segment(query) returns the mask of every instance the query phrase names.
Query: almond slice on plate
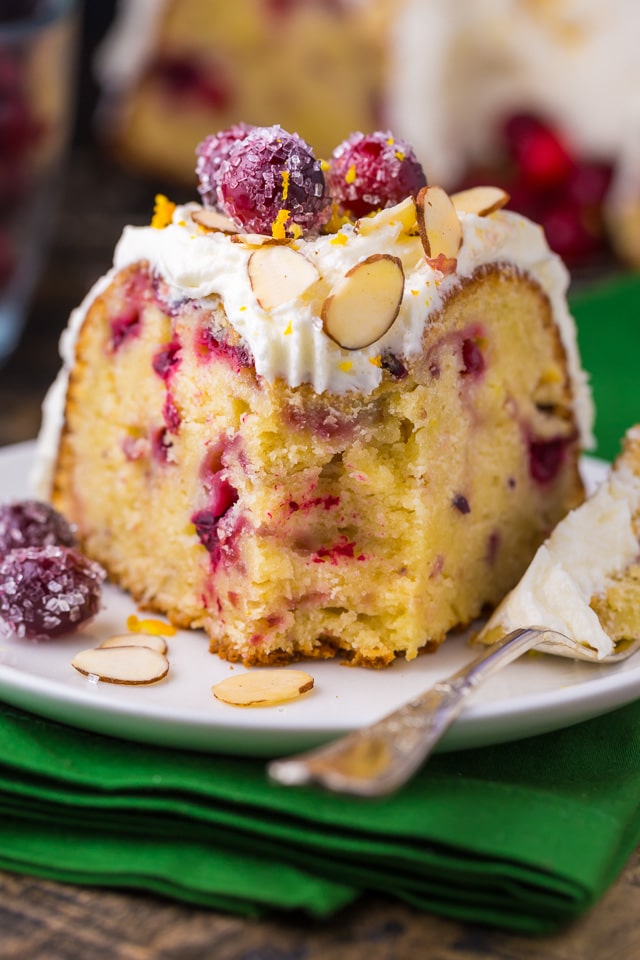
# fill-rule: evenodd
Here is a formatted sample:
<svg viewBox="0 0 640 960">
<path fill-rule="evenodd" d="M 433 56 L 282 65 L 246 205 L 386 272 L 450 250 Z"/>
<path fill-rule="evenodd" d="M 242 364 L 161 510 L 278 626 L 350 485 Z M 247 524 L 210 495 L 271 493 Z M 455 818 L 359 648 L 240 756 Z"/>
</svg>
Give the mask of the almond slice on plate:
<svg viewBox="0 0 640 960">
<path fill-rule="evenodd" d="M 300 670 L 290 669 L 270 669 L 253 671 L 228 677 L 211 688 L 215 698 L 233 706 L 267 706 L 294 699 L 312 689 L 314 680 L 312 676 Z"/>
<path fill-rule="evenodd" d="M 510 200 L 509 194 L 498 186 L 477 186 L 451 195 L 451 200 L 455 208 L 459 212 L 473 214 L 480 216 L 486 216 L 504 207 Z"/>
<path fill-rule="evenodd" d="M 191 217 L 194 222 L 205 229 L 212 232 L 220 232 L 230 234 L 237 234 L 239 230 L 228 217 L 218 211 L 205 208 L 192 212 Z"/>
<path fill-rule="evenodd" d="M 355 225 L 358 233 L 364 236 L 369 235 L 380 228 L 397 222 L 401 223 L 403 229 L 406 233 L 417 229 L 415 200 L 411 196 L 394 205 L 383 209 L 372 216 L 364 217 L 357 220 Z"/>
<path fill-rule="evenodd" d="M 133 634 L 115 635 L 108 638 L 101 643 L 98 649 L 107 649 L 115 647 L 123 647 L 140 646 L 152 649 L 162 654 L 166 654 L 167 650 L 167 645 L 164 637 L 157 635 L 137 633 Z"/>
<path fill-rule="evenodd" d="M 99 680 L 118 684 L 139 685 L 153 683 L 165 677 L 169 670 L 169 662 L 163 654 L 146 646 L 122 646 L 124 647 L 95 648 L 82 651 L 76 655 L 72 661 L 72 666 L 81 673 L 87 676 L 97 676 Z"/>
<path fill-rule="evenodd" d="M 447 259 L 456 258 L 462 242 L 462 229 L 457 212 L 449 196 L 444 189 L 438 186 L 427 186 L 420 190 L 416 199 L 417 220 L 423 246 L 427 257 L 433 260 L 442 254 Z"/>
<path fill-rule="evenodd" d="M 250 283 L 258 304 L 265 310 L 273 309 L 301 295 L 315 282 L 319 279 L 319 274 L 315 266 L 302 254 L 288 246 L 276 245 L 265 245 L 253 251 L 248 262 L 248 271 Z"/>
<path fill-rule="evenodd" d="M 322 319 L 325 333 L 340 346 L 349 350 L 361 349 L 377 341 L 393 324 L 398 314 L 404 291 L 404 274 L 401 261 L 396 257 L 386 254 L 374 254 L 351 268 L 331 294 L 325 300 L 322 310 Z"/>
</svg>

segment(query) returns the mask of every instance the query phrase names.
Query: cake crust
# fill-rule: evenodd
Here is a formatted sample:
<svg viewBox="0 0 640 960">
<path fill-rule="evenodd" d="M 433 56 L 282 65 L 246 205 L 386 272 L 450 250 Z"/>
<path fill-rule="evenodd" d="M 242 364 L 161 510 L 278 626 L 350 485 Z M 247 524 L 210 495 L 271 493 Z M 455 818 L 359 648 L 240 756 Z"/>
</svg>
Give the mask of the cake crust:
<svg viewBox="0 0 640 960">
<path fill-rule="evenodd" d="M 230 323 L 218 296 L 175 303 L 158 273 L 143 261 L 121 269 L 89 307 L 78 337 L 52 491 L 52 502 L 76 524 L 84 548 L 144 608 L 165 613 L 176 626 L 206 629 L 212 651 L 229 660 L 251 665 L 284 664 L 297 659 L 342 657 L 354 664 L 377 667 L 436 648 L 452 628 L 466 624 L 504 597 L 554 524 L 584 497 L 578 467 L 580 446 L 565 352 L 546 294 L 532 277 L 505 262 L 483 266 L 451 288 L 439 310 L 427 317 L 420 353 L 410 358 L 381 354 L 382 380 L 372 392 L 317 393 L 309 383 L 291 387 L 279 377 L 272 382 L 257 373 L 250 350 Z"/>
</svg>

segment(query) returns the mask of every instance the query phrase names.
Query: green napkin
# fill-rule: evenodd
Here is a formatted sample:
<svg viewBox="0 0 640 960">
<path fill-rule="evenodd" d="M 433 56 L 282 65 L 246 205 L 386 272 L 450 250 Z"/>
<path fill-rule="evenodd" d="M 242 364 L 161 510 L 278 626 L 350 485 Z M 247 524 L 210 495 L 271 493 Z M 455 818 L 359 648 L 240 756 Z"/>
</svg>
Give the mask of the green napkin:
<svg viewBox="0 0 640 960">
<path fill-rule="evenodd" d="M 76 882 L 148 889 L 198 904 L 255 914 L 270 908 L 297 909 L 318 916 L 330 914 L 369 890 L 451 917 L 533 932 L 549 932 L 588 908 L 614 879 L 640 836 L 640 703 L 557 733 L 514 744 L 435 756 L 409 785 L 393 797 L 366 802 L 304 788 L 291 789 L 268 783 L 262 761 L 205 755 L 134 744 L 77 730 L 0 705 L 0 867 Z"/>
<path fill-rule="evenodd" d="M 571 309 L 577 323 L 579 344 L 585 369 L 590 372 L 596 408 L 595 431 L 598 445 L 595 453 L 609 461 L 619 453 L 621 438 L 627 429 L 640 420 L 640 277 L 633 275 L 614 279 L 576 294 L 571 300 Z"/>
<path fill-rule="evenodd" d="M 289 789 L 268 783 L 263 761 L 197 754 L 134 744 L 66 727 L 0 704 L 0 867 L 74 882 L 150 890 L 201 905 L 254 914 L 272 910 L 299 910 L 326 917 L 371 890 L 444 915 L 528 932 L 550 932 L 590 907 L 613 880 L 640 839 L 640 702 L 603 717 L 556 733 L 516 743 L 434 757 L 408 787 L 392 797 L 372 802 L 340 797 L 305 788 Z M 640 418 L 636 350 L 640 312 L 640 279 L 630 278 L 576 297 L 573 302 L 585 364 L 591 372 L 598 413 L 598 454 L 608 458 L 616 455 L 623 432 Z"/>
</svg>

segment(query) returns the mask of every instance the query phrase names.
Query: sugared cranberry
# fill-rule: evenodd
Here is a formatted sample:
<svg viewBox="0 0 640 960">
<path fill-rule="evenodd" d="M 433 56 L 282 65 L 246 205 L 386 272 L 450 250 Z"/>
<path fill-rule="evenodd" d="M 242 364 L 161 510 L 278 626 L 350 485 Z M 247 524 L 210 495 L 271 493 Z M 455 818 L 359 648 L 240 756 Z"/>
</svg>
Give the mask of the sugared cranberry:
<svg viewBox="0 0 640 960">
<path fill-rule="evenodd" d="M 529 445 L 529 465 L 532 478 L 540 484 L 546 484 L 552 482 L 559 472 L 565 460 L 567 448 L 569 442 L 567 438 L 562 437 L 548 440 L 531 441 Z"/>
<path fill-rule="evenodd" d="M 221 163 L 227 158 L 232 147 L 238 142 L 244 140 L 253 127 L 247 124 L 239 123 L 225 130 L 207 137 L 196 148 L 197 161 L 196 166 L 196 174 L 198 178 L 198 190 L 205 206 L 213 208 L 218 204 L 217 192 L 218 182 L 218 174 Z"/>
<path fill-rule="evenodd" d="M 546 188 L 563 183 L 574 168 L 574 161 L 568 148 L 557 131 L 537 117 L 522 114 L 511 117 L 506 121 L 504 131 L 508 148 L 527 184 L 537 189 Z"/>
<path fill-rule="evenodd" d="M 254 233 L 271 234 L 275 225 L 280 224 L 289 235 L 296 224 L 304 233 L 316 232 L 327 220 L 330 214 L 330 200 L 320 163 L 314 156 L 310 147 L 296 134 L 290 134 L 276 124 L 270 127 L 256 127 L 243 139 L 233 144 L 218 170 L 218 203 L 226 214 L 241 228 Z"/>
<path fill-rule="evenodd" d="M 19 548 L 38 546 L 58 545 L 72 547 L 76 546 L 76 539 L 71 527 L 65 518 L 49 504 L 34 500 L 21 500 L 0 506 L 0 559 L 10 551 Z"/>
<path fill-rule="evenodd" d="M 51 639 L 73 632 L 97 614 L 100 608 L 102 583 L 106 575 L 101 567 L 72 548 L 54 545 L 38 547 L 27 547 L 9 551 L 0 564 L 0 616 L 5 628 L 23 639 Z"/>
<path fill-rule="evenodd" d="M 393 137 L 391 133 L 378 131 L 370 134 L 354 133 L 339 145 L 333 154 L 327 179 L 331 195 L 345 212 L 355 218 L 361 217 L 380 209 L 391 206 L 411 195 L 415 196 L 427 182 L 425 174 L 411 146 L 404 141 Z"/>
</svg>

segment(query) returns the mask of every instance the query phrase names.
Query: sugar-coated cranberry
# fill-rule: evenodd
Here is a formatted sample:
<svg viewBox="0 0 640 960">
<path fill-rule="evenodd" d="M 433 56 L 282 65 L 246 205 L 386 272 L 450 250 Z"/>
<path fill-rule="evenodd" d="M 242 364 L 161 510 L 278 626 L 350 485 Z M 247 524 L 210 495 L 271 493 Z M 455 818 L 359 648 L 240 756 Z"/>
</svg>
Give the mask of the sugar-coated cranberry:
<svg viewBox="0 0 640 960">
<path fill-rule="evenodd" d="M 49 504 L 35 500 L 22 500 L 0 505 L 0 559 L 12 550 L 32 546 L 58 545 L 72 547 L 76 546 L 76 538 L 70 525 L 64 517 Z"/>
<path fill-rule="evenodd" d="M 564 182 L 574 167 L 574 159 L 559 133 L 539 118 L 531 115 L 520 114 L 511 117 L 506 121 L 504 131 L 508 148 L 524 179 L 529 185 L 537 188 L 554 186 Z"/>
<path fill-rule="evenodd" d="M 23 639 L 51 639 L 71 633 L 96 615 L 100 609 L 102 585 L 106 573 L 99 565 L 88 559 L 75 549 L 56 545 L 19 548 L 9 552 L 0 563 L 0 616 L 5 628 Z"/>
<path fill-rule="evenodd" d="M 212 208 L 216 207 L 218 203 L 217 193 L 218 181 L 218 174 L 221 163 L 226 159 L 232 147 L 238 142 L 244 140 L 253 127 L 247 124 L 239 123 L 216 134 L 209 135 L 196 148 L 197 161 L 196 166 L 196 174 L 198 178 L 198 190 L 205 206 Z"/>
<path fill-rule="evenodd" d="M 288 133 L 279 125 L 269 127 L 255 127 L 245 138 L 234 143 L 220 166 L 218 173 L 218 202 L 223 211 L 241 228 L 254 233 L 271 234 L 275 225 L 280 223 L 288 234 L 293 235 L 292 227 L 297 226 L 304 233 L 316 232 L 330 217 L 330 200 L 321 166 L 306 142 L 296 134 Z"/>
<path fill-rule="evenodd" d="M 345 213 L 357 218 L 386 207 L 392 206 L 411 195 L 415 196 L 427 182 L 424 171 L 417 159 L 412 147 L 404 141 L 394 137 L 390 132 L 377 131 L 369 134 L 353 133 L 334 150 L 327 178 L 331 195 Z"/>
</svg>

